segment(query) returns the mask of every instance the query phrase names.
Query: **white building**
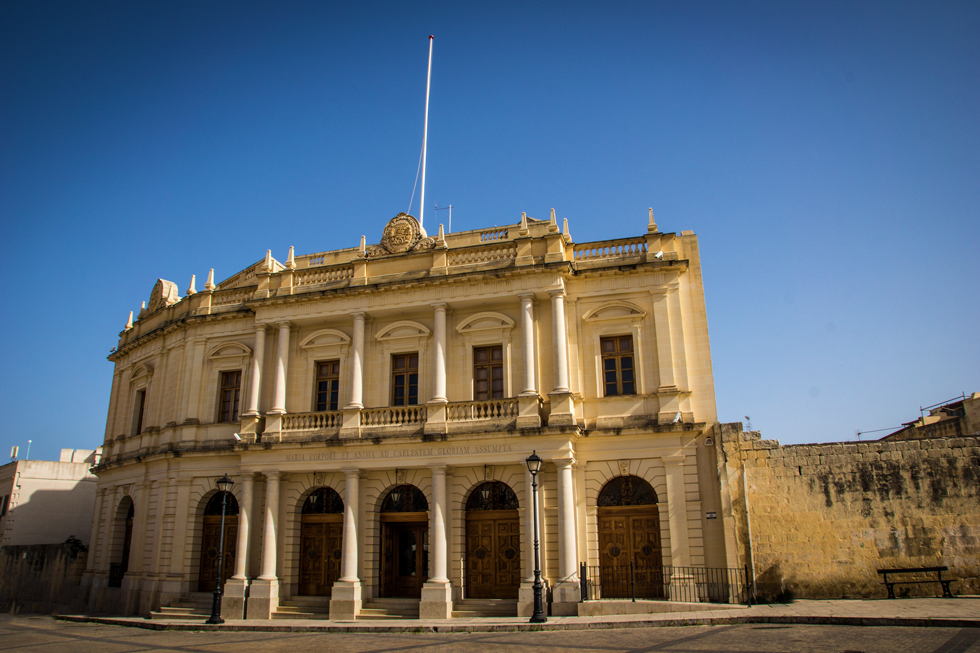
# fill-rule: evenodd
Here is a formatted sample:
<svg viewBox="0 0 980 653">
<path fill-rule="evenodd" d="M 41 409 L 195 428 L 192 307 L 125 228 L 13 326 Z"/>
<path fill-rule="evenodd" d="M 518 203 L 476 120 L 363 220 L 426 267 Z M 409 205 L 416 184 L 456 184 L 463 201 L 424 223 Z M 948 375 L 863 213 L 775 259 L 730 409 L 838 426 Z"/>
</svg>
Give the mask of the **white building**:
<svg viewBox="0 0 980 653">
<path fill-rule="evenodd" d="M 643 568 L 730 567 L 714 439 L 716 410 L 697 238 L 691 233 L 660 233 L 650 212 L 647 231 L 639 237 L 575 244 L 566 225 L 523 217 L 517 225 L 428 237 L 411 215 L 399 214 L 386 225 L 379 244 L 288 257 L 284 263 L 267 256 L 215 286 L 211 277 L 200 292 L 193 281 L 183 297 L 172 282 L 159 280 L 136 322 L 131 317 L 110 360 L 115 364 L 89 565 L 85 578 L 93 610 L 143 614 L 215 587 L 221 501 L 214 482 L 225 472 L 235 481 L 225 529 L 223 616 L 248 619 L 305 611 L 349 619 L 386 609 L 442 619 L 467 606 L 530 614 L 533 575 L 531 477 L 524 460 L 535 450 L 546 462 L 539 478 L 542 567 L 552 614 L 576 614 L 580 599 L 579 563 L 622 569 L 631 561 Z M 674 593 L 662 578 L 645 590 L 654 598 Z M 603 596 L 617 595 L 608 575 Z M 674 571 L 674 587 L 690 576 Z"/>
</svg>

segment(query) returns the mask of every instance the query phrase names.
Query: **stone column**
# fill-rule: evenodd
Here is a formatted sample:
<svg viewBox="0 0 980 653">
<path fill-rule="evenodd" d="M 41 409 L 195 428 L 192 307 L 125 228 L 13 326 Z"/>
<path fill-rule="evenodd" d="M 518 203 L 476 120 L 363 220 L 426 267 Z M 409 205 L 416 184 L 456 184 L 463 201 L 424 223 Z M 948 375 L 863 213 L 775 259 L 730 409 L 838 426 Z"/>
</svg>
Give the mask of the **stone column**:
<svg viewBox="0 0 980 653">
<path fill-rule="evenodd" d="M 420 619 L 450 619 L 452 612 L 452 591 L 451 584 L 447 576 L 447 553 L 448 547 L 446 521 L 447 502 L 446 481 L 446 465 L 429 467 L 432 473 L 432 501 L 431 518 L 432 546 L 430 551 L 432 564 L 432 573 L 428 581 L 423 584 L 420 607 Z"/>
<path fill-rule="evenodd" d="M 554 290 L 549 292 L 552 302 L 553 352 L 554 374 L 554 393 L 569 393 L 568 380 L 567 357 L 567 335 L 565 326 L 564 303 L 564 290 Z"/>
<path fill-rule="evenodd" d="M 270 619 L 278 606 L 279 590 L 279 581 L 276 574 L 277 533 L 279 502 L 279 488 L 280 474 L 276 472 L 266 472 L 265 514 L 263 528 L 263 556 L 260 576 L 251 583 L 247 611 L 249 618 L 262 619 Z"/>
<path fill-rule="evenodd" d="M 286 413 L 285 402 L 286 404 L 286 383 L 288 368 L 289 345 L 290 335 L 290 324 L 288 321 L 278 322 L 279 332 L 275 376 L 275 382 L 273 406 L 269 412 L 272 414 L 282 414 Z"/>
<path fill-rule="evenodd" d="M 559 539 L 559 578 L 554 587 L 552 610 L 553 615 L 577 615 L 577 605 L 581 598 L 578 574 L 578 561 L 575 516 L 575 504 L 573 474 L 574 458 L 553 460 L 558 469 Z"/>
<path fill-rule="evenodd" d="M 431 402 L 447 403 L 446 390 L 446 313 L 447 304 L 443 303 L 432 304 L 435 310 L 434 337 L 435 335 L 434 349 L 434 393 Z"/>
<path fill-rule="evenodd" d="M 356 312 L 351 314 L 354 320 L 351 353 L 351 380 L 349 408 L 363 409 L 362 391 L 363 387 L 363 370 L 364 344 L 365 314 L 361 312 Z"/>
<path fill-rule="evenodd" d="M 345 471 L 344 523 L 342 537 L 342 553 L 341 578 L 335 582 L 332 590 L 329 610 L 330 620 L 354 620 L 361 610 L 362 588 L 358 573 L 358 561 L 359 533 L 358 529 L 359 503 L 359 489 L 360 469 L 349 469 Z"/>
<path fill-rule="evenodd" d="M 551 400 L 551 411 L 549 419 L 549 426 L 573 426 L 576 422 L 574 401 L 573 396 L 569 388 L 567 352 L 567 335 L 565 323 L 564 304 L 564 290 L 554 290 L 549 291 L 552 301 L 552 326 L 554 381 L 554 387 L 549 396 Z"/>
<path fill-rule="evenodd" d="M 245 416 L 258 416 L 261 385 L 262 368 L 264 359 L 264 354 L 266 330 L 266 326 L 263 324 L 255 326 L 255 344 L 251 364 L 249 393 Z"/>
<path fill-rule="evenodd" d="M 242 619 L 244 615 L 246 590 L 248 586 L 247 571 L 247 565 L 249 554 L 249 530 L 254 494 L 254 476 L 247 471 L 241 478 L 241 498 L 239 508 L 239 515 L 234 574 L 225 584 L 221 607 L 221 616 L 225 619 Z"/>
<path fill-rule="evenodd" d="M 537 395 L 534 359 L 534 327 L 533 308 L 534 294 L 529 293 L 519 295 L 521 302 L 521 320 L 523 367 L 523 395 Z"/>
</svg>

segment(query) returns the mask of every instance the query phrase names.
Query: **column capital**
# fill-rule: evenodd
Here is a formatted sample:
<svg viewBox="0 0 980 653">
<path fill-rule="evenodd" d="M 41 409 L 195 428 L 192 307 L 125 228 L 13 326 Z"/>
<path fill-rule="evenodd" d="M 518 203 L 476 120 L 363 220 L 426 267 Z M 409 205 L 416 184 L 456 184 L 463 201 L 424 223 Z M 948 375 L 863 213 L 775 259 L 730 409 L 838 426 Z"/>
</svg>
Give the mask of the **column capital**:
<svg viewBox="0 0 980 653">
<path fill-rule="evenodd" d="M 289 330 L 292 326 L 290 320 L 279 320 L 274 323 L 281 329 Z"/>
<path fill-rule="evenodd" d="M 442 464 L 436 465 L 431 465 L 427 468 L 434 474 L 444 475 L 448 472 L 448 465 Z"/>
<path fill-rule="evenodd" d="M 280 480 L 283 475 L 280 471 L 268 471 L 263 473 L 267 480 Z"/>
<path fill-rule="evenodd" d="M 548 290 L 549 295 L 553 298 L 565 297 L 566 293 L 564 288 Z"/>
<path fill-rule="evenodd" d="M 340 470 L 345 474 L 345 477 L 350 478 L 352 477 L 359 478 L 361 477 L 362 471 L 360 468 L 348 468 Z"/>
<path fill-rule="evenodd" d="M 572 457 L 568 457 L 566 458 L 553 458 L 552 461 L 559 469 L 574 467 L 577 461 Z"/>
<path fill-rule="evenodd" d="M 265 333 L 268 325 L 265 323 L 256 323 L 254 326 L 256 333 L 260 332 Z"/>
<path fill-rule="evenodd" d="M 686 456 L 682 454 L 676 454 L 678 455 L 663 456 L 662 459 L 665 465 L 672 466 L 678 466 L 683 465 L 686 461 Z"/>
<path fill-rule="evenodd" d="M 444 311 L 448 308 L 448 304 L 444 302 L 436 302 L 438 303 L 433 303 L 429 305 L 437 311 L 441 310 Z"/>
<path fill-rule="evenodd" d="M 355 312 L 350 312 L 349 315 L 356 320 L 357 319 L 362 319 L 362 320 L 366 317 L 366 313 L 363 311 L 353 311 Z"/>
<path fill-rule="evenodd" d="M 524 292 L 517 295 L 521 300 L 523 304 L 523 302 L 529 303 L 534 301 L 536 295 L 532 292 Z"/>
</svg>

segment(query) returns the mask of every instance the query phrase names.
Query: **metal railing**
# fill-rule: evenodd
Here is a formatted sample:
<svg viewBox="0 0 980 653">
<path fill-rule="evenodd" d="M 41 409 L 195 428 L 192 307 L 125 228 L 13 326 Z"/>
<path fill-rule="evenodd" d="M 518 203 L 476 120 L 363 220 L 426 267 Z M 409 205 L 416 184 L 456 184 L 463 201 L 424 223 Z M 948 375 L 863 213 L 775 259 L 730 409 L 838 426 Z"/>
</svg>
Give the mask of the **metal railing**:
<svg viewBox="0 0 980 653">
<path fill-rule="evenodd" d="M 581 601 L 606 599 L 633 600 L 667 600 L 685 602 L 699 602 L 751 604 L 747 568 L 666 567 L 642 565 L 633 561 L 624 565 L 605 565 L 591 566 L 581 563 L 580 572 Z"/>
<path fill-rule="evenodd" d="M 122 563 L 110 563 L 109 567 L 108 586 L 110 588 L 121 588 L 122 581 L 126 571 Z"/>
</svg>

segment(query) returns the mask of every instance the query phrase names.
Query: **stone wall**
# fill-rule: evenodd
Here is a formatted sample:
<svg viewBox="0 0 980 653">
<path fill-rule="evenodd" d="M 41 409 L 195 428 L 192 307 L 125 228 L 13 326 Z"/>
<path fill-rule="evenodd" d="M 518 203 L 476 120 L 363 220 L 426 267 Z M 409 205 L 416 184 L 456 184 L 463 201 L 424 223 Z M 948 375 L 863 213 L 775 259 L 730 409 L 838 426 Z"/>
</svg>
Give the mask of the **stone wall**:
<svg viewBox="0 0 980 653">
<path fill-rule="evenodd" d="M 77 539 L 61 544 L 4 546 L 0 550 L 0 612 L 33 612 L 50 613 L 63 610 L 82 611 L 85 605 L 80 584 L 87 557 L 87 547 L 82 546 Z"/>
<path fill-rule="evenodd" d="M 963 579 L 951 586 L 956 595 L 980 594 L 980 438 L 960 438 L 887 442 L 883 441 L 779 446 L 778 441 L 761 440 L 759 432 L 743 432 L 741 423 L 722 425 L 721 432 L 731 509 L 727 525 L 735 531 L 740 563 L 754 568 L 759 599 L 800 598 L 884 598 L 886 594 L 877 570 L 883 568 L 947 565 L 954 576 Z M 910 586 L 910 595 L 937 595 L 939 584 Z"/>
</svg>

